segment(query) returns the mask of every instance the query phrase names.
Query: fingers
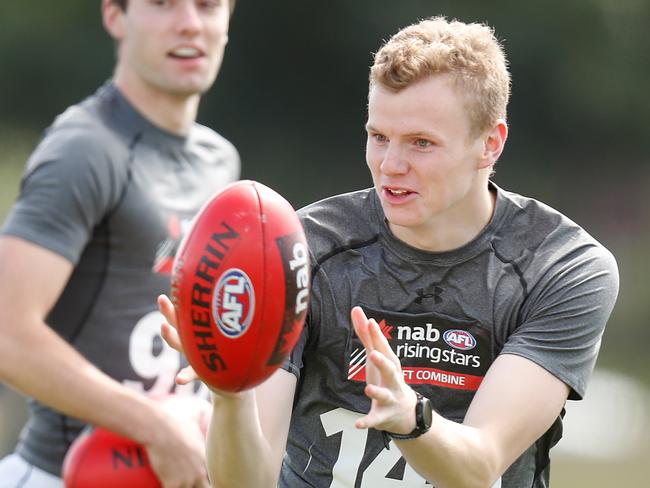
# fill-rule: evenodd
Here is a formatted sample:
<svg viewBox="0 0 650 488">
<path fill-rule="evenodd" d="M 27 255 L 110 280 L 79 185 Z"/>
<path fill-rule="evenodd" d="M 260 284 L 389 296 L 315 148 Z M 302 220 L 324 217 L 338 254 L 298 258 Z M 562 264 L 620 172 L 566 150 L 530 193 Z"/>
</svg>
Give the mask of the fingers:
<svg viewBox="0 0 650 488">
<path fill-rule="evenodd" d="M 380 327 L 374 319 L 368 319 L 361 307 L 357 306 L 351 310 L 351 316 L 352 322 L 355 332 L 366 349 L 369 354 L 373 349 L 377 349 L 384 354 L 388 356 L 392 354 L 392 350 Z"/>
<path fill-rule="evenodd" d="M 361 307 L 356 306 L 351 311 L 351 315 L 352 323 L 356 333 L 366 350 L 369 358 L 374 349 L 381 352 L 393 365 L 401 373 L 401 366 L 399 360 L 392 350 L 380 327 L 374 319 L 368 319 Z M 366 376 L 366 382 L 370 384 L 381 384 L 383 381 L 382 376 L 386 373 L 382 372 L 378 373 L 373 366 L 367 363 Z"/>
<path fill-rule="evenodd" d="M 375 349 L 383 354 L 386 358 L 390 360 L 401 374 L 401 364 L 399 359 L 395 354 L 381 328 L 374 319 L 370 319 L 368 326 L 368 333 L 370 337 L 370 340 L 373 344 Z"/>
<path fill-rule="evenodd" d="M 368 333 L 374 346 L 374 348 L 386 355 L 392 354 L 392 350 L 378 323 L 374 319 L 370 319 L 368 326 Z"/>
<path fill-rule="evenodd" d="M 184 352 L 180 338 L 176 330 L 168 323 L 161 323 L 161 335 L 165 342 L 174 349 L 180 352 Z"/>
<path fill-rule="evenodd" d="M 361 307 L 356 306 L 351 309 L 351 319 L 356 334 L 359 338 L 368 353 L 374 349 L 371 335 L 369 332 L 369 321 Z"/>
<path fill-rule="evenodd" d="M 150 464 L 160 481 L 162 488 L 189 488 L 210 486 L 206 482 L 208 478 L 204 446 L 204 438 L 194 412 L 198 405 L 190 399 L 177 397 L 162 398 L 160 405 L 161 411 L 165 413 L 153 427 L 158 431 L 154 442 L 145 445 L 149 458 Z"/>
<path fill-rule="evenodd" d="M 374 428 L 384 425 L 388 418 L 390 418 L 399 406 L 403 379 L 400 367 L 378 350 L 373 350 L 367 357 L 369 371 L 373 371 L 376 381 L 368 381 L 364 391 L 365 395 L 371 400 L 371 408 L 369 413 L 364 417 L 355 421 L 355 426 L 361 429 Z"/>
<path fill-rule="evenodd" d="M 352 320 L 352 326 L 354 327 L 354 331 L 365 349 L 367 354 L 369 354 L 375 349 L 375 345 L 373 341 L 373 337 L 370 331 L 370 323 L 375 321 L 373 319 L 369 320 L 361 307 L 353 307 L 350 312 L 350 316 Z"/>
<path fill-rule="evenodd" d="M 373 400 L 371 410 L 366 415 L 355 422 L 355 427 L 361 429 L 374 428 L 379 425 L 384 423 L 388 414 L 390 413 L 396 402 L 395 398 L 391 391 L 387 388 L 379 387 L 375 385 L 367 385 L 364 391 L 367 396 Z"/>
<path fill-rule="evenodd" d="M 390 388 L 399 388 L 402 373 L 401 368 L 397 365 L 388 357 L 379 350 L 375 350 L 368 355 L 367 360 L 371 362 L 373 367 L 377 370 L 380 380 L 381 381 L 373 383 Z"/>
<path fill-rule="evenodd" d="M 365 395 L 371 400 L 371 408 L 367 415 L 357 420 L 354 425 L 359 429 L 376 428 L 383 430 L 389 430 L 393 427 L 408 431 L 408 426 L 404 427 L 404 401 L 408 398 L 408 394 L 415 395 L 405 383 L 400 361 L 393 351 L 387 338 L 378 323 L 373 318 L 368 319 L 361 307 L 354 307 L 351 311 L 351 319 L 355 332 L 366 349 L 366 386 L 364 390 Z"/>
<path fill-rule="evenodd" d="M 366 429 L 373 428 L 374 424 L 370 415 L 367 415 L 361 418 L 360 418 L 355 421 L 355 427 L 358 429 Z"/>
<path fill-rule="evenodd" d="M 192 382 L 192 381 L 200 379 L 194 369 L 190 366 L 186 366 L 180 370 L 176 377 L 176 384 L 183 385 Z"/>
<path fill-rule="evenodd" d="M 175 310 L 173 305 L 169 298 L 165 295 L 160 295 L 157 300 L 159 309 L 164 316 L 167 322 L 161 324 L 161 336 L 169 346 L 179 352 L 184 354 L 184 350 L 177 330 Z M 181 385 L 189 383 L 199 378 L 195 371 L 190 365 L 180 370 L 176 377 L 176 383 Z"/>
<path fill-rule="evenodd" d="M 382 387 L 378 387 L 377 385 L 367 385 L 364 391 L 367 397 L 381 404 L 386 404 L 396 400 L 390 389 Z"/>
<path fill-rule="evenodd" d="M 167 321 L 175 328 L 177 328 L 176 314 L 174 306 L 169 298 L 166 295 L 162 294 L 158 298 L 157 302 L 159 310 L 164 316 Z"/>
</svg>

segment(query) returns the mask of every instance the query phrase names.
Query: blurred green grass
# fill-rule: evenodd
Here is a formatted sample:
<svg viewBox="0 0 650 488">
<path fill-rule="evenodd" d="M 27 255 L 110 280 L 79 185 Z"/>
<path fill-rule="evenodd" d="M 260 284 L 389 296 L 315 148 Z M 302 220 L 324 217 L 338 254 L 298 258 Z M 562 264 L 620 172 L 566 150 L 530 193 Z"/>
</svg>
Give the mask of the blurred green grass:
<svg viewBox="0 0 650 488">
<path fill-rule="evenodd" d="M 4 222 L 6 216 L 18 193 L 20 177 L 22 173 L 27 158 L 34 146 L 39 136 L 31 131 L 8 128 L 0 125 L 0 223 Z"/>
</svg>

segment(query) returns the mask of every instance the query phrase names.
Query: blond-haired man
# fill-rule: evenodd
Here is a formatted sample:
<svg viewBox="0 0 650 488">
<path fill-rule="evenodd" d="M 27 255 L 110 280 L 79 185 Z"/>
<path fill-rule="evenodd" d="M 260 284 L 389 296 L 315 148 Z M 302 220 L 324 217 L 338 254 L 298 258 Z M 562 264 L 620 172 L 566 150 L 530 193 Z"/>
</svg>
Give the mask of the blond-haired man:
<svg viewBox="0 0 650 488">
<path fill-rule="evenodd" d="M 284 367 L 256 389 L 236 394 L 215 392 L 212 422 L 208 442 L 209 470 L 214 487 L 351 488 L 462 487 L 543 488 L 549 484 L 549 450 L 561 436 L 561 413 L 566 400 L 582 398 L 599 349 L 601 336 L 618 292 L 618 270 L 613 256 L 574 222 L 544 204 L 497 187 L 489 178 L 507 139 L 506 111 L 510 81 L 503 49 L 488 26 L 431 18 L 401 30 L 378 51 L 370 74 L 366 158 L 375 188 L 328 198 L 299 211 L 311 249 L 313 287 L 305 333 Z M 162 297 L 159 305 L 171 323 L 175 317 L 169 301 Z M 172 328 L 163 326 L 163 334 L 173 346 L 180 346 Z M 194 376 L 188 370 L 177 378 L 182 383 Z"/>
</svg>

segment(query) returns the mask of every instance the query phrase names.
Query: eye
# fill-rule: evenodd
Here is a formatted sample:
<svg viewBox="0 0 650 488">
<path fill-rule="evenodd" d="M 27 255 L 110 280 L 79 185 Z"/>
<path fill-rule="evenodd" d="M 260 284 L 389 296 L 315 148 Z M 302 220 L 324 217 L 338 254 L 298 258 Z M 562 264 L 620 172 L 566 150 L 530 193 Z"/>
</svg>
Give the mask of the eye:
<svg viewBox="0 0 650 488">
<path fill-rule="evenodd" d="M 433 144 L 432 142 L 426 139 L 422 138 L 418 138 L 414 140 L 414 144 L 419 148 L 422 149 L 426 149 L 432 146 Z"/>
<path fill-rule="evenodd" d="M 198 0 L 197 3 L 199 7 L 205 10 L 213 10 L 220 6 L 223 2 L 220 0 Z"/>
<path fill-rule="evenodd" d="M 380 144 L 384 143 L 388 141 L 388 138 L 382 134 L 376 133 L 372 133 L 368 135 L 375 141 L 375 142 Z"/>
</svg>

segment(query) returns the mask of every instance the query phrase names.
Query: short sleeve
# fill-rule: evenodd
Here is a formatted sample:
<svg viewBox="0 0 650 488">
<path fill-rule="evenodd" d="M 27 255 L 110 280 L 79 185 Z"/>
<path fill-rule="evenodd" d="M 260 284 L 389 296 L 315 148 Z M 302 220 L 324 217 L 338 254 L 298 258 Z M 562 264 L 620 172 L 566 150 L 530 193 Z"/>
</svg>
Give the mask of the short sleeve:
<svg viewBox="0 0 650 488">
<path fill-rule="evenodd" d="M 108 143 L 89 133 L 90 129 L 82 130 L 76 129 L 53 130 L 41 142 L 28 162 L 17 201 L 8 216 L 2 230 L 3 234 L 16 236 L 48 249 L 76 264 L 95 227 L 118 200 L 120 195 L 119 180 L 124 180 L 125 174 L 119 175 L 104 145 Z"/>
<path fill-rule="evenodd" d="M 605 326 L 615 304 L 619 287 L 619 276 L 616 262 L 612 254 L 599 244 L 582 246 L 569 252 L 547 269 L 531 290 L 524 306 L 524 320 L 508 339 L 501 352 L 522 356 L 538 364 L 563 381 L 571 388 L 569 399 L 582 399 L 597 358 Z"/>
</svg>

